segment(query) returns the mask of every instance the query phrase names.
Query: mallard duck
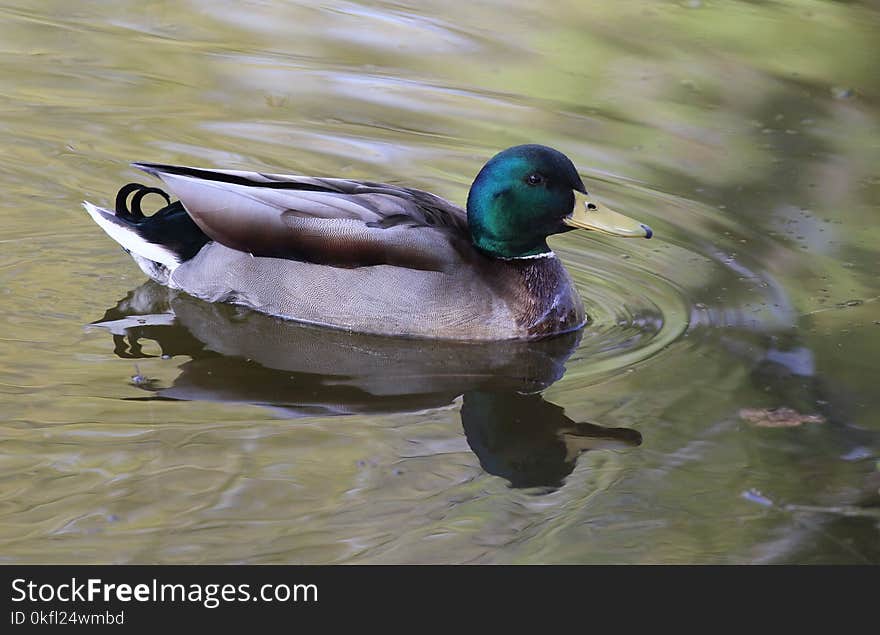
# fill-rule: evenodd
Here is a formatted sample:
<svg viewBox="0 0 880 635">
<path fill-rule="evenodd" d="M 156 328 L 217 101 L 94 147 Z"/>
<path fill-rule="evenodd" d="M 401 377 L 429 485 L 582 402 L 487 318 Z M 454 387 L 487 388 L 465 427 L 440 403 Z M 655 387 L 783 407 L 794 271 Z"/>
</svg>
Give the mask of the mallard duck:
<svg viewBox="0 0 880 635">
<path fill-rule="evenodd" d="M 179 200 L 173 202 L 164 190 L 133 183 L 125 186 L 117 194 L 114 212 L 84 202 L 85 209 L 102 229 L 126 250 L 149 278 L 207 301 L 236 303 L 274 316 L 353 331 L 388 335 L 463 340 L 537 339 L 580 329 L 587 322 L 582 302 L 565 268 L 547 244 L 547 236 L 578 228 L 626 237 L 652 237 L 651 229 L 591 200 L 573 163 L 561 152 L 541 145 L 520 145 L 500 152 L 485 164 L 471 186 L 465 210 L 433 194 L 415 189 L 372 182 L 140 163 L 132 165 L 159 178 Z M 160 194 L 168 204 L 149 217 L 141 211 L 141 200 L 149 194 Z"/>
</svg>

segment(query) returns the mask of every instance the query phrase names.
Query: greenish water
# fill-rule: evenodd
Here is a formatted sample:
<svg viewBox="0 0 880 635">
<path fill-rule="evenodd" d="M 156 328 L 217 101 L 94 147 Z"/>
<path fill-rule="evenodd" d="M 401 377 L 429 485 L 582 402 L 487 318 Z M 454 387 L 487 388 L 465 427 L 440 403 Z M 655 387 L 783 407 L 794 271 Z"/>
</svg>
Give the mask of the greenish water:
<svg viewBox="0 0 880 635">
<path fill-rule="evenodd" d="M 322 563 L 362 562 L 627 563 L 880 563 L 879 395 L 880 362 L 880 124 L 880 6 L 875 2 L 468 2 L 373 3 L 191 2 L 3 2 L 0 11 L 0 431 L 0 562 Z M 427 189 L 461 204 L 481 163 L 501 148 L 530 141 L 555 146 L 573 159 L 593 193 L 656 230 L 651 243 L 567 234 L 551 241 L 577 283 L 594 323 L 580 335 L 531 345 L 471 346 L 368 338 L 288 324 L 231 307 L 208 305 L 149 284 L 134 263 L 88 219 L 79 202 L 109 203 L 121 184 L 144 177 L 127 165 L 136 160 L 389 181 Z M 785 424 L 766 428 L 762 411 L 779 408 Z"/>
</svg>

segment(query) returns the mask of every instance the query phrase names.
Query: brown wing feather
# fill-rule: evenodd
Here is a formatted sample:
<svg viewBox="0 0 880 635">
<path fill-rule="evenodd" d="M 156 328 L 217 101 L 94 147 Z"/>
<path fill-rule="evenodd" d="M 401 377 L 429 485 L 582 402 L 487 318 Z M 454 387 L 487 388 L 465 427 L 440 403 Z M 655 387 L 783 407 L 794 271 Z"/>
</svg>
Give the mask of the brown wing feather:
<svg viewBox="0 0 880 635">
<path fill-rule="evenodd" d="M 385 264 L 424 270 L 442 270 L 471 250 L 465 211 L 442 198 L 419 190 L 369 182 L 232 171 L 220 171 L 152 164 L 134 164 L 142 169 L 160 177 L 180 199 L 190 216 L 210 238 L 228 247 L 257 256 L 267 256 L 349 267 Z"/>
</svg>

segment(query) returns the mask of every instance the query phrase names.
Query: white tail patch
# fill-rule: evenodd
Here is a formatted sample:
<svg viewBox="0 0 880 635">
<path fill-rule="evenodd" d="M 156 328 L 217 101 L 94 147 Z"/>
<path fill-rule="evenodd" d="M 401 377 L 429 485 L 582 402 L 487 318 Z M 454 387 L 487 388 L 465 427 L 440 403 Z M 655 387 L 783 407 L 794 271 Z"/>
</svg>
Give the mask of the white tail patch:
<svg viewBox="0 0 880 635">
<path fill-rule="evenodd" d="M 179 257 L 172 251 L 158 244 L 147 241 L 131 226 L 111 212 L 98 207 L 88 202 L 84 202 L 83 206 L 92 218 L 107 234 L 124 248 L 133 254 L 165 266 L 170 270 L 174 270 L 180 263 Z"/>
</svg>

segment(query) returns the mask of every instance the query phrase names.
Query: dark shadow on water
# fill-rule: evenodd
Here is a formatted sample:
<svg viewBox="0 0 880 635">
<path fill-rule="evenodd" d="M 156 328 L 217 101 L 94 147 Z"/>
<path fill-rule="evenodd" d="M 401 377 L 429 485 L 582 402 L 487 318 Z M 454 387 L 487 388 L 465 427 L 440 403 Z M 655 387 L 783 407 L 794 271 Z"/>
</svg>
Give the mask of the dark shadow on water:
<svg viewBox="0 0 880 635">
<path fill-rule="evenodd" d="M 545 400 L 540 393 L 564 375 L 566 361 L 578 346 L 580 332 L 537 342 L 451 342 L 380 337 L 315 327 L 277 319 L 239 307 L 206 303 L 149 282 L 134 290 L 94 324 L 111 331 L 117 356 L 134 360 L 155 356 L 144 353 L 142 342 L 150 339 L 160 347 L 162 357 L 188 356 L 171 386 L 159 387 L 148 379 L 137 376 L 134 383 L 153 394 L 143 399 L 202 401 L 255 404 L 271 408 L 276 413 L 289 418 L 338 415 L 410 412 L 447 406 L 462 396 L 461 419 L 467 441 L 486 471 L 504 478 L 514 487 L 559 487 L 574 468 L 579 455 L 587 450 L 633 447 L 641 444 L 641 435 L 633 429 L 604 427 L 570 420 L 561 407 Z"/>
</svg>

